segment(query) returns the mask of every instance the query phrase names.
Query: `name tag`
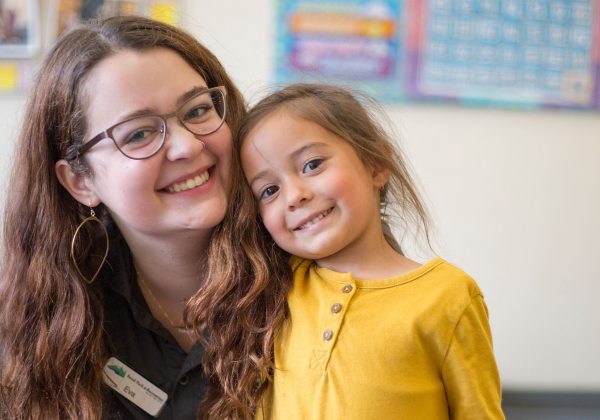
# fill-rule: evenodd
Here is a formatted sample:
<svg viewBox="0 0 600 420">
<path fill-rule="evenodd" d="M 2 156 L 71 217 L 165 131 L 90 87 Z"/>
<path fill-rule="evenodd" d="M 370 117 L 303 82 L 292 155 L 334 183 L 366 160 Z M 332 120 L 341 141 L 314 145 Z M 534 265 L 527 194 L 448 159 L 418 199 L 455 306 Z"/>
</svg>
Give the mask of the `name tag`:
<svg viewBox="0 0 600 420">
<path fill-rule="evenodd" d="M 118 393 L 149 414 L 154 417 L 158 416 L 163 408 L 168 398 L 167 394 L 129 367 L 112 356 L 105 365 L 103 370 L 105 383 Z"/>
</svg>

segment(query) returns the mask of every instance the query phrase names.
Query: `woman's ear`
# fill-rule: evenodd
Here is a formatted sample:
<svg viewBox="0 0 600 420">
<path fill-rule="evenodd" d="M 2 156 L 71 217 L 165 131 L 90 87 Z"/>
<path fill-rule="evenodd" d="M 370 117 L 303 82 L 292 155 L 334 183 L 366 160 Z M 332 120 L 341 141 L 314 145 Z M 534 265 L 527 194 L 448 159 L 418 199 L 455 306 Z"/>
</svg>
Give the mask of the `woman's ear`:
<svg viewBox="0 0 600 420">
<path fill-rule="evenodd" d="M 87 206 L 94 207 L 100 204 L 101 202 L 95 191 L 90 188 L 89 183 L 89 178 L 83 174 L 74 172 L 69 164 L 66 160 L 62 159 L 55 163 L 55 172 L 58 179 L 62 186 L 70 193 L 72 197 L 80 203 Z"/>
<path fill-rule="evenodd" d="M 390 177 L 390 170 L 379 165 L 376 165 L 372 170 L 373 184 L 375 188 L 380 189 L 386 185 Z"/>
</svg>

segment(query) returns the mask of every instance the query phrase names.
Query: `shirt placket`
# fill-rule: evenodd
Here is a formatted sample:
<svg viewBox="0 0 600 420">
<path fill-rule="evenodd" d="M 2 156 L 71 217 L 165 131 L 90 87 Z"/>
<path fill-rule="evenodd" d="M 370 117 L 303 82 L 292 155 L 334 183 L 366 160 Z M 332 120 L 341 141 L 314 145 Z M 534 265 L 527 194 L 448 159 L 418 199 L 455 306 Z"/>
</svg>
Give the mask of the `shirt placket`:
<svg viewBox="0 0 600 420">
<path fill-rule="evenodd" d="M 323 312 L 316 332 L 314 333 L 318 335 L 309 366 L 311 369 L 322 370 L 326 369 L 342 328 L 344 319 L 350 304 L 357 290 L 354 280 L 349 275 L 345 282 L 340 284 L 324 305 L 328 306 Z"/>
</svg>

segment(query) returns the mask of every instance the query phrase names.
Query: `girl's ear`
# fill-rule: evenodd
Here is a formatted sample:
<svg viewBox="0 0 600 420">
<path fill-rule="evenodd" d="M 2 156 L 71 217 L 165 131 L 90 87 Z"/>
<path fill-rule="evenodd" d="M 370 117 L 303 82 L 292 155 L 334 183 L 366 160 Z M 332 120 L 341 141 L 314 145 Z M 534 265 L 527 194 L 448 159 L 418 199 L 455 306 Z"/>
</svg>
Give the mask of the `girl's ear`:
<svg viewBox="0 0 600 420">
<path fill-rule="evenodd" d="M 389 180 L 390 176 L 390 170 L 379 165 L 376 165 L 372 170 L 373 186 L 379 189 L 385 186 Z"/>
<path fill-rule="evenodd" d="M 70 193 L 72 197 L 80 203 L 87 206 L 94 207 L 102 202 L 95 192 L 88 184 L 89 178 L 82 174 L 73 172 L 72 168 L 66 160 L 62 159 L 55 163 L 55 172 L 58 179 L 62 186 Z"/>
</svg>

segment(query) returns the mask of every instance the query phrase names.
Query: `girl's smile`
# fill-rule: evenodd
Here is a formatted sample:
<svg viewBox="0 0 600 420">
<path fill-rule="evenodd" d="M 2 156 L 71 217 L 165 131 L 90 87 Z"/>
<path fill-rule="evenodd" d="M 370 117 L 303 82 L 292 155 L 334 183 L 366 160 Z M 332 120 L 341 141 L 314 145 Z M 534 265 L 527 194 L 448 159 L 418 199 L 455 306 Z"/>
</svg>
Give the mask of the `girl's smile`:
<svg viewBox="0 0 600 420">
<path fill-rule="evenodd" d="M 320 226 L 322 221 L 328 216 L 329 216 L 334 209 L 334 207 L 331 208 L 319 213 L 315 216 L 311 216 L 304 219 L 308 221 L 301 222 L 297 227 L 293 228 L 294 231 L 304 231 L 311 230 L 315 229 Z"/>
</svg>

